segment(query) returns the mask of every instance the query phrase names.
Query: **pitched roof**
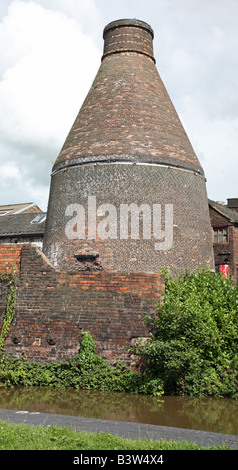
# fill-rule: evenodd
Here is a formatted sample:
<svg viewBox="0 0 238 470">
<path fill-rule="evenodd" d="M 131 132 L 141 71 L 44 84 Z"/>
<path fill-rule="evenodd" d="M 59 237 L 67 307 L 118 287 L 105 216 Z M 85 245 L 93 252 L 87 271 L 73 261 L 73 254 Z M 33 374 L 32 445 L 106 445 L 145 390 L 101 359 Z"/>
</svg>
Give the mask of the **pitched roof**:
<svg viewBox="0 0 238 470">
<path fill-rule="evenodd" d="M 209 199 L 208 202 L 209 202 L 209 206 L 216 210 L 218 212 L 225 217 L 231 222 L 236 223 L 238 223 L 238 212 L 229 208 L 225 205 L 219 203 L 215 201 Z"/>
<path fill-rule="evenodd" d="M 11 204 L 5 205 L 0 205 L 0 213 L 6 211 L 6 214 L 4 215 L 12 215 L 18 213 L 20 213 L 33 207 L 37 207 L 37 210 L 42 211 L 33 203 L 32 202 L 28 203 Z"/>
<path fill-rule="evenodd" d="M 35 235 L 43 235 L 45 227 L 45 218 L 42 217 L 47 215 L 44 213 L 22 213 L 14 215 L 10 215 L 7 217 L 0 217 L 0 237 L 14 236 Z M 44 220 L 41 222 L 36 222 L 40 218 Z"/>
</svg>

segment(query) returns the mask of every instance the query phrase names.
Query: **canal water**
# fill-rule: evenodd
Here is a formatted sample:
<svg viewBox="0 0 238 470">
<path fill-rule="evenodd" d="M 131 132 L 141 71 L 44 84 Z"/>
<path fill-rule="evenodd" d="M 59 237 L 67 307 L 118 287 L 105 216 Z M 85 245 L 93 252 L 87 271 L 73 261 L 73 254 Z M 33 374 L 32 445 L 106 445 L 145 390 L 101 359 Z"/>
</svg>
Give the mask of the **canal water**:
<svg viewBox="0 0 238 470">
<path fill-rule="evenodd" d="M 80 390 L 69 390 L 38 387 L 27 388 L 17 387 L 13 389 L 0 389 L 0 408 L 61 414 L 109 420 L 127 421 L 207 431 L 238 435 L 238 401 L 230 399 L 164 396 L 158 399 L 150 396 L 123 393 Z"/>
</svg>

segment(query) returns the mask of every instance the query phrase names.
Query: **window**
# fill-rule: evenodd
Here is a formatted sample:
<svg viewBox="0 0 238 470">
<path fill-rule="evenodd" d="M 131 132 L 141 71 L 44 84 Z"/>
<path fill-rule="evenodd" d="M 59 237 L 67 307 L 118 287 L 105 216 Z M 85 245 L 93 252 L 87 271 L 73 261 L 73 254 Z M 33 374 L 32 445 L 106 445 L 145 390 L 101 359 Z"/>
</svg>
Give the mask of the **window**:
<svg viewBox="0 0 238 470">
<path fill-rule="evenodd" d="M 40 214 L 36 216 L 31 222 L 33 224 L 37 224 L 35 223 L 39 224 L 43 222 L 43 220 L 44 222 L 46 218 L 46 214 Z"/>
<path fill-rule="evenodd" d="M 228 242 L 228 227 L 223 227 L 225 228 L 214 228 L 214 243 L 221 243 Z"/>
<path fill-rule="evenodd" d="M 9 213 L 10 212 L 12 211 L 10 210 L 0 210 L 0 216 L 3 216 Z"/>
</svg>

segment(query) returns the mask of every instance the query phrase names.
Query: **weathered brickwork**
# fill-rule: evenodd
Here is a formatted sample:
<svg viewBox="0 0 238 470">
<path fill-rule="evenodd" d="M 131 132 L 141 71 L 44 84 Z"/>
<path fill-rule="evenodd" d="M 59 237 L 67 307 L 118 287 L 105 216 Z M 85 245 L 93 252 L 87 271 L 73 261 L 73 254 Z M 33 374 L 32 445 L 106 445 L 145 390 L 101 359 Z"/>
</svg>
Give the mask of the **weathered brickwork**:
<svg viewBox="0 0 238 470">
<path fill-rule="evenodd" d="M 153 45 L 152 40 L 154 36 L 152 28 L 147 24 L 139 20 L 120 20 L 111 23 L 104 28 L 103 37 L 105 41 L 104 44 L 104 50 L 102 60 L 107 56 L 120 52 L 136 52 L 147 55 L 155 61 L 153 51 Z"/>
<path fill-rule="evenodd" d="M 228 242 L 218 242 L 213 244 L 215 261 L 215 265 L 218 266 L 224 264 L 229 264 L 229 272 L 234 278 L 235 282 L 238 282 L 238 228 L 237 224 L 232 224 L 229 219 L 224 216 L 211 207 L 210 208 L 210 214 L 211 224 L 213 228 L 228 228 Z"/>
<path fill-rule="evenodd" d="M 211 207 L 209 209 L 211 223 L 212 227 L 225 227 L 228 225 L 229 221 L 227 218 Z"/>
<path fill-rule="evenodd" d="M 97 262 L 105 271 L 152 272 L 159 272 L 161 266 L 168 266 L 171 271 L 202 266 L 213 266 L 212 233 L 209 218 L 207 197 L 202 177 L 189 172 L 180 171 L 172 168 L 159 168 L 152 166 L 124 165 L 108 165 L 86 166 L 70 169 L 58 173 L 52 178 L 51 193 L 49 204 L 49 216 L 47 222 L 44 247 L 44 251 L 57 269 L 68 271 L 81 270 L 81 264 L 73 256 L 78 252 L 88 250 L 99 254 Z M 173 204 L 173 246 L 168 250 L 156 250 L 151 223 L 151 239 L 144 239 L 142 234 L 143 220 L 141 222 L 139 239 L 120 239 L 120 207 L 123 203 L 127 204 L 134 203 L 139 207 L 144 203 L 148 204 L 152 213 L 153 204 L 161 204 L 162 215 L 164 215 L 165 204 Z M 69 240 L 65 233 L 66 224 L 72 217 L 65 216 L 66 207 L 71 204 L 81 204 L 84 208 L 87 217 L 88 195 L 95 195 L 97 208 L 102 204 L 110 202 L 117 209 L 117 239 L 95 240 L 88 240 L 86 231 L 84 240 Z M 104 218 L 97 217 L 97 223 Z"/>
<path fill-rule="evenodd" d="M 34 213 L 38 214 L 42 213 L 42 211 L 37 205 L 33 205 L 35 206 L 29 207 L 29 208 L 24 210 L 24 214 L 29 213 L 35 214 Z"/>
<path fill-rule="evenodd" d="M 164 85 L 152 60 L 143 54 L 122 52 L 122 53 L 109 56 L 104 59 L 93 84 L 74 123 L 54 166 L 54 171 L 70 164 L 106 161 L 126 161 L 150 163 L 160 163 L 189 168 L 203 175 L 203 171 Z"/>
<path fill-rule="evenodd" d="M 238 284 L 238 226 L 234 226 L 230 227 L 230 242 L 232 247 L 230 269 L 231 273 L 234 277 L 234 279 Z"/>
<path fill-rule="evenodd" d="M 212 233 L 210 225 L 204 173 L 195 153 L 155 66 L 153 52 L 153 29 L 145 23 L 137 20 L 119 20 L 106 26 L 104 33 L 104 52 L 101 65 L 93 84 L 72 127 L 53 168 L 43 251 L 58 270 L 69 271 L 82 270 L 82 265 L 74 257 L 77 252 L 92 251 L 99 255 L 97 263 L 91 268 L 109 271 L 148 272 L 157 273 L 162 266 L 167 266 L 173 271 L 187 268 L 192 270 L 202 265 L 213 267 Z M 119 224 L 116 237 L 104 239 L 88 239 L 86 230 L 85 238 L 72 240 L 65 236 L 65 228 L 69 217 L 65 216 L 66 208 L 71 204 L 81 204 L 87 211 L 87 202 L 89 195 L 97 198 L 97 206 L 104 204 L 112 204 L 116 209 L 118 218 L 121 204 L 148 204 L 152 211 L 153 204 L 161 204 L 162 213 L 167 203 L 174 206 L 173 248 L 155 251 L 156 240 L 151 229 L 151 239 L 144 239 L 141 233 L 138 240 L 131 239 L 126 240 L 120 239 Z"/>
<path fill-rule="evenodd" d="M 14 244 L 1 244 L 0 247 L 0 273 L 11 274 L 14 272 L 17 273 L 15 274 L 19 273 L 20 267 L 21 249 L 22 249 L 20 245 Z"/>
<path fill-rule="evenodd" d="M 153 53 L 153 30 L 149 25 L 138 20 L 119 20 L 106 26 L 104 33 L 104 49 L 101 66 L 53 168 L 43 247 L 44 254 L 34 246 L 24 245 L 18 247 L 21 255 L 17 265 L 20 269 L 17 284 L 17 311 L 7 342 L 7 353 L 20 357 L 23 351 L 29 360 L 44 361 L 64 359 L 76 355 L 80 347 L 80 332 L 87 329 L 94 336 L 98 352 L 109 361 L 117 359 L 128 360 L 128 355 L 124 347 L 134 338 L 147 336 L 148 330 L 142 320 L 144 314 L 152 316 L 165 288 L 159 272 L 161 267 L 166 266 L 174 273 L 178 270 L 187 269 L 193 270 L 200 266 L 213 267 L 214 263 L 211 229 L 204 173 L 156 68 Z M 131 237 L 131 223 L 128 224 L 129 239 L 121 237 L 120 210 L 122 204 L 137 205 L 140 216 L 140 229 L 138 237 Z M 98 222 L 106 222 L 102 204 L 110 204 L 116 212 L 116 231 L 113 236 L 99 237 Z M 156 250 L 155 242 L 166 242 L 166 233 L 155 236 L 153 224 L 165 231 L 165 205 L 173 207 L 172 234 L 172 242 Z M 69 217 L 67 210 L 74 203 L 83 208 L 74 225 L 74 231 L 84 224 L 85 236 L 70 237 L 65 227 L 75 214 L 75 210 Z M 93 222 L 92 212 L 88 217 L 88 205 L 90 196 L 95 198 L 95 236 L 88 224 Z M 139 209 L 144 203 L 149 209 L 151 217 L 145 222 L 147 233 L 145 237 L 142 231 L 144 220 Z M 161 218 L 152 213 L 154 205 L 161 205 Z M 9 260 L 1 262 L 3 269 L 9 269 Z"/>
<path fill-rule="evenodd" d="M 30 245 L 21 245 L 21 268 L 17 282 L 17 311 L 6 344 L 7 354 L 19 357 L 24 353 L 28 360 L 47 362 L 51 360 L 58 360 L 75 356 L 78 352 L 80 347 L 80 331 L 90 331 L 96 341 L 96 351 L 110 362 L 118 359 L 129 361 L 129 357 L 124 346 L 129 345 L 133 337 L 143 337 L 148 335 L 148 330 L 143 321 L 143 314 L 153 315 L 157 305 L 163 296 L 164 285 L 160 275 L 151 274 L 115 273 L 97 272 L 72 274 L 61 272 L 57 272 L 38 248 Z M 0 308 L 1 319 L 4 310 Z"/>
</svg>

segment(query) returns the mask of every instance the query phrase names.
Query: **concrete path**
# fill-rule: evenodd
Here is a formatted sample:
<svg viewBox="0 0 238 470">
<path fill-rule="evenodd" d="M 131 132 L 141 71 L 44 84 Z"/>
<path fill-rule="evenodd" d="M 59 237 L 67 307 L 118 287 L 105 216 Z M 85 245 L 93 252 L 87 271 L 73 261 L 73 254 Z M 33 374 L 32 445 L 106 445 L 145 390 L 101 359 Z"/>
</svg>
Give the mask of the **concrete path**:
<svg viewBox="0 0 238 470">
<path fill-rule="evenodd" d="M 226 445 L 234 449 L 238 449 L 238 436 L 225 434 L 201 431 L 171 427 L 137 423 L 120 421 L 113 421 L 64 415 L 12 410 L 0 409 L 0 420 L 6 421 L 12 423 L 22 423 L 35 426 L 39 425 L 48 426 L 53 425 L 62 426 L 66 426 L 78 431 L 95 432 L 103 432 L 108 434 L 117 435 L 133 439 L 138 438 L 151 439 L 155 440 L 160 439 L 179 441 L 185 440 L 207 447 L 221 445 Z"/>
</svg>

